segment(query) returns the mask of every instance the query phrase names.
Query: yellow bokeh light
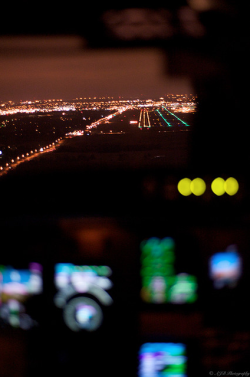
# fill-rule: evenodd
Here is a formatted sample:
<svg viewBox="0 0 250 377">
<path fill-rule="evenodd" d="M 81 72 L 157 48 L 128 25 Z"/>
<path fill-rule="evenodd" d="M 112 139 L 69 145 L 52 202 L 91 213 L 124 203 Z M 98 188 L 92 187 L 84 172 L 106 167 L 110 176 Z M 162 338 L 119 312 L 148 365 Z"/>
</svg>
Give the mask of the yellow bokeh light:
<svg viewBox="0 0 250 377">
<path fill-rule="evenodd" d="M 197 196 L 201 196 L 205 191 L 206 189 L 206 185 L 203 179 L 199 178 L 195 178 L 194 181 L 193 179 L 190 185 L 190 188 L 193 194 Z"/>
<path fill-rule="evenodd" d="M 237 180 L 235 178 L 231 177 L 227 179 L 224 185 L 225 190 L 227 194 L 231 196 L 236 194 L 237 193 L 239 189 L 239 185 Z"/>
<path fill-rule="evenodd" d="M 190 187 L 191 185 L 191 180 L 188 178 L 182 178 L 184 179 L 180 180 L 177 187 L 180 194 L 184 196 L 187 196 L 191 195 L 192 192 Z"/>
<path fill-rule="evenodd" d="M 218 196 L 220 196 L 224 194 L 225 192 L 225 182 L 223 178 L 219 177 L 215 179 L 214 179 L 211 185 L 211 188 L 214 194 Z"/>
</svg>

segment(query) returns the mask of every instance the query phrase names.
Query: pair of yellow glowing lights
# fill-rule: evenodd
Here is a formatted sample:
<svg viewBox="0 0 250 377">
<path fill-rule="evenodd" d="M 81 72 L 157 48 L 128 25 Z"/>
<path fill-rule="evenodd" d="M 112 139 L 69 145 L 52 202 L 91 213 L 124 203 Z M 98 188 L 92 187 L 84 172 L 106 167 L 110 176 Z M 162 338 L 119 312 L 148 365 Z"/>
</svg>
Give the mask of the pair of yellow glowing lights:
<svg viewBox="0 0 250 377">
<path fill-rule="evenodd" d="M 200 178 L 196 178 L 192 180 L 188 178 L 184 178 L 179 181 L 177 188 L 180 194 L 184 196 L 188 196 L 192 194 L 196 196 L 200 196 L 204 194 L 206 190 L 206 184 L 204 180 Z M 220 177 L 213 179 L 211 185 L 211 189 L 214 194 L 218 196 L 221 196 L 226 193 L 231 196 L 235 195 L 239 189 L 239 183 L 235 178 L 231 177 L 225 180 Z"/>
</svg>

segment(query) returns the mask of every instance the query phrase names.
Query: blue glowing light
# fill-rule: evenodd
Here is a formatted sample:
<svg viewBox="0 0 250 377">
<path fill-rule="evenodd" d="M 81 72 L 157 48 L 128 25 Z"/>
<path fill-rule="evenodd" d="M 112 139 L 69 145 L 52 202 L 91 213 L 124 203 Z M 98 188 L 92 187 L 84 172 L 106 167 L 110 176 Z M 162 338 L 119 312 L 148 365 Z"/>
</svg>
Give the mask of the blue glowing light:
<svg viewBox="0 0 250 377">
<path fill-rule="evenodd" d="M 82 265 L 75 265 L 71 263 L 59 263 L 55 265 L 55 274 L 54 279 L 55 285 L 58 290 L 54 298 L 54 302 L 57 307 L 62 309 L 65 323 L 72 331 L 78 331 L 83 330 L 90 331 L 94 331 L 101 325 L 103 316 L 101 308 L 97 302 L 107 307 L 113 303 L 113 299 L 107 291 L 113 286 L 112 282 L 108 277 L 112 274 L 112 270 L 108 266 Z M 86 294 L 92 296 L 93 300 L 85 296 Z M 81 294 L 81 296 L 75 298 L 75 296 Z"/>
<path fill-rule="evenodd" d="M 139 353 L 139 369 L 138 373 L 139 377 L 159 377 L 163 376 L 176 377 L 186 377 L 187 365 L 186 346 L 181 343 L 146 343 L 141 346 Z"/>
<path fill-rule="evenodd" d="M 220 252 L 213 255 L 210 259 L 210 277 L 213 279 L 215 288 L 223 288 L 224 286 L 228 286 L 232 287 L 236 285 L 238 280 L 241 275 L 241 259 L 236 249 L 232 246 L 229 246 L 225 252 Z"/>
<path fill-rule="evenodd" d="M 9 266 L 0 266 L 0 318 L 4 325 L 9 325 L 16 328 L 20 328 L 24 330 L 27 330 L 37 325 L 37 322 L 27 313 L 26 302 L 31 296 L 41 294 L 43 289 L 42 266 L 37 263 L 31 263 L 28 270 L 16 269 Z"/>
</svg>

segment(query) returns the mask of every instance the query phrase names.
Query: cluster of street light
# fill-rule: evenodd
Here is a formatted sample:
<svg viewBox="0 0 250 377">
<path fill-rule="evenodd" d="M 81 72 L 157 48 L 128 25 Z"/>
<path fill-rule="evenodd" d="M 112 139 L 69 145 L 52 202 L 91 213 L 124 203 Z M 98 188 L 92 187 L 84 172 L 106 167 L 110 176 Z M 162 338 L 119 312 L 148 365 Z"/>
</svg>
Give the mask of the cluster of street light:
<svg viewBox="0 0 250 377">
<path fill-rule="evenodd" d="M 80 136 L 84 135 L 84 131 L 82 130 L 76 130 L 65 134 L 66 137 Z"/>
<path fill-rule="evenodd" d="M 104 123 L 108 121 L 114 117 L 122 113 L 127 110 L 132 108 L 132 106 L 122 106 L 118 111 L 114 113 L 100 119 L 92 123 L 91 124 L 91 125 L 86 126 L 86 130 L 87 128 L 88 130 L 93 128 L 97 128 L 98 125 Z"/>
<path fill-rule="evenodd" d="M 41 147 L 37 149 L 33 149 L 14 158 L 13 158 L 8 162 L 7 162 L 2 166 L 0 166 L 0 175 L 2 175 L 6 173 L 10 170 L 14 168 L 21 163 L 32 159 L 39 156 L 39 154 L 46 152 L 49 152 L 55 150 L 56 146 L 58 146 L 62 140 L 64 138 L 60 137 L 54 142 L 43 147 Z"/>
</svg>

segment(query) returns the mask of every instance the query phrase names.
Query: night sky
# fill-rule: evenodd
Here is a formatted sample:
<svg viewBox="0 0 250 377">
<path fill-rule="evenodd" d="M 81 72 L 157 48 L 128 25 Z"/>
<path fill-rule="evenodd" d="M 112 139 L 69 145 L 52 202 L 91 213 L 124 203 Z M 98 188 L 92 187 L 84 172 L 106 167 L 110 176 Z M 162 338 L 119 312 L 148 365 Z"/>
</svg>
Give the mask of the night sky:
<svg viewBox="0 0 250 377">
<path fill-rule="evenodd" d="M 0 37 L 0 101 L 11 101 L 45 99 L 72 99 L 78 97 L 92 97 L 111 96 L 136 97 L 142 94 L 148 98 L 157 98 L 169 93 L 193 93 L 192 88 L 188 79 L 176 77 L 166 77 L 166 58 L 160 50 L 151 48 L 123 49 L 87 49 L 82 39 L 74 36 L 62 37 L 39 37 Z"/>
</svg>

